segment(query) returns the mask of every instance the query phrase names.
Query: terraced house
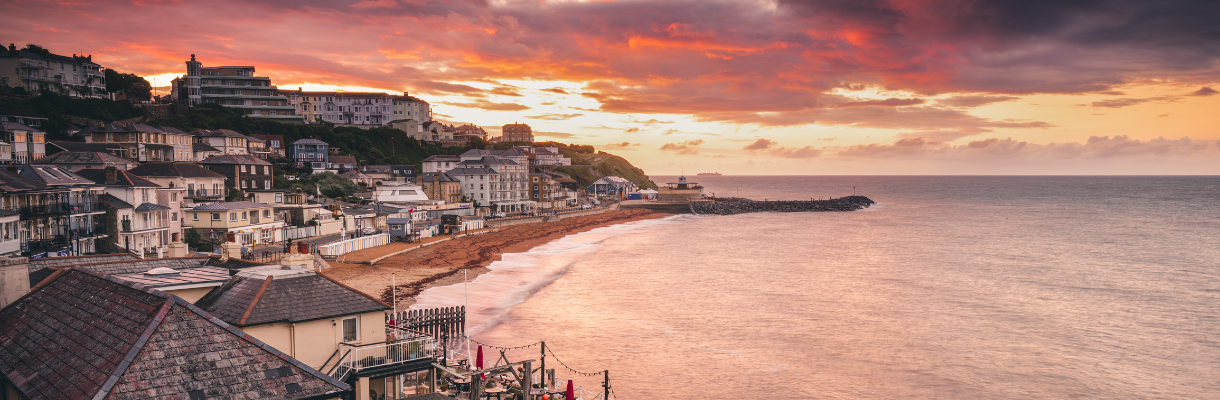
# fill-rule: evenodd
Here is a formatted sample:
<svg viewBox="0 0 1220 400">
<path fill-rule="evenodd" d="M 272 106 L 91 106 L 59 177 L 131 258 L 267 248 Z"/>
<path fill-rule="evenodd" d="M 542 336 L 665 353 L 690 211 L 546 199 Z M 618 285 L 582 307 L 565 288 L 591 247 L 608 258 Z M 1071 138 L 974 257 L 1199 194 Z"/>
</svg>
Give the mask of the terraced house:
<svg viewBox="0 0 1220 400">
<path fill-rule="evenodd" d="M 183 188 L 165 188 L 126 171 L 108 168 L 80 170 L 78 174 L 104 188 L 106 195 L 100 199 L 106 204 L 106 228 L 115 246 L 106 250 L 114 251 L 119 249 L 141 255 L 162 256 L 168 250 L 166 245 L 182 240 L 181 221 L 181 204 Z"/>
<path fill-rule="evenodd" d="M 6 227 L 2 247 L 8 248 L 17 240 L 21 254 L 29 256 L 48 254 L 76 255 L 96 251 L 98 246 L 108 235 L 104 228 L 103 216 L 105 209 L 99 200 L 104 194 L 103 188 L 84 178 L 58 167 L 43 165 L 14 167 L 10 170 L 0 170 L 0 208 L 19 214 L 19 221 L 14 230 L 12 225 Z"/>
<path fill-rule="evenodd" d="M 272 189 L 273 171 L 270 163 L 250 155 L 217 155 L 199 162 L 198 164 L 209 170 L 226 176 L 225 187 L 243 190 L 248 189 Z"/>
<path fill-rule="evenodd" d="M 180 130 L 172 128 L 161 128 L 143 124 L 107 124 L 97 127 L 87 128 L 81 132 L 90 138 L 90 143 L 99 143 L 111 145 L 123 149 L 122 157 L 143 162 L 152 161 L 172 162 L 177 161 L 191 161 L 191 156 L 188 152 L 192 139 L 190 135 Z"/>
<path fill-rule="evenodd" d="M 283 241 L 283 230 L 286 225 L 281 214 L 275 213 L 273 205 L 244 201 L 224 202 L 197 206 L 186 211 L 189 217 L 184 223 L 188 226 L 204 232 L 204 237 L 211 238 L 214 231 L 218 237 L 223 237 L 227 233 L 235 234 L 239 244 L 246 246 Z"/>
<path fill-rule="evenodd" d="M 79 56 L 74 54 L 70 57 L 47 52 L 34 52 L 19 50 L 15 45 L 10 43 L 7 49 L 0 47 L 0 86 L 8 86 L 14 88 L 22 88 L 28 93 L 37 93 L 44 90 L 77 98 L 105 98 L 107 94 L 105 87 L 105 77 L 99 64 L 92 62 L 91 56 Z"/>
</svg>

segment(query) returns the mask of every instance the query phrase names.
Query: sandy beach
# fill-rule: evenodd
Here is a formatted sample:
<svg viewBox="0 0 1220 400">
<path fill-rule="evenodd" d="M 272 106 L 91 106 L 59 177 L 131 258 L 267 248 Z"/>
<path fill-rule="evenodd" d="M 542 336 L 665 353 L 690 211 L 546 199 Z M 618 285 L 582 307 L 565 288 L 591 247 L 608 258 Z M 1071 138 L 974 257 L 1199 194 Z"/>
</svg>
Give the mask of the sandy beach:
<svg viewBox="0 0 1220 400">
<path fill-rule="evenodd" d="M 387 258 L 373 265 L 339 262 L 330 262 L 332 268 L 325 270 L 323 274 L 348 286 L 390 302 L 392 273 L 397 285 L 397 304 L 400 309 L 412 305 L 416 295 L 429 287 L 449 285 L 463 281 L 462 269 L 467 269 L 469 280 L 489 271 L 486 267 L 506 253 L 522 252 L 565 236 L 605 226 L 640 220 L 665 217 L 671 214 L 642 210 L 622 210 L 546 223 L 535 223 L 504 227 L 497 231 L 445 241 Z M 347 255 L 343 261 L 365 261 L 411 247 L 416 244 L 392 244 Z"/>
</svg>

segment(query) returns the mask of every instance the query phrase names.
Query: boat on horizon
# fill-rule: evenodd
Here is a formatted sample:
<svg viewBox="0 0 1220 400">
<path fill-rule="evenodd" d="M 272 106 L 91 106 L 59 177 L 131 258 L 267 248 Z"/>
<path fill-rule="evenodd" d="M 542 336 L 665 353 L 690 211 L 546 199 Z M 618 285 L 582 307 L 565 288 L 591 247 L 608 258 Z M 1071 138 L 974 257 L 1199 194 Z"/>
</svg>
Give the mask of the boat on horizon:
<svg viewBox="0 0 1220 400">
<path fill-rule="evenodd" d="M 721 176 L 722 174 L 718 172 L 714 172 L 710 173 L 697 173 L 697 176 Z"/>
</svg>

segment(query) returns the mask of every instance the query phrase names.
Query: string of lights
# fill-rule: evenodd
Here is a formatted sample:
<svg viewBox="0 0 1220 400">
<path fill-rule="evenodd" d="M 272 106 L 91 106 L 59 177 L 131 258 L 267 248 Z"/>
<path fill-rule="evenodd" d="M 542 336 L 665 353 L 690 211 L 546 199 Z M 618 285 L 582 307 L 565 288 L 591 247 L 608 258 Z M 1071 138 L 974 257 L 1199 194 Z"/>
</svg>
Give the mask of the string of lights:
<svg viewBox="0 0 1220 400">
<path fill-rule="evenodd" d="M 475 343 L 483 346 L 505 351 L 514 350 L 524 349 L 540 345 L 542 344 L 542 342 L 538 342 L 526 345 L 513 347 L 504 347 L 491 345 L 484 343 L 478 341 L 468 336 L 463 335 L 461 336 Z"/>
<path fill-rule="evenodd" d="M 551 349 L 547 348 L 546 351 L 551 354 L 551 356 L 563 366 L 567 369 L 573 373 L 583 376 L 596 376 L 601 375 L 605 373 L 604 371 L 600 371 L 595 373 L 588 373 L 579 371 L 572 368 L 565 363 L 557 357 Z"/>
</svg>

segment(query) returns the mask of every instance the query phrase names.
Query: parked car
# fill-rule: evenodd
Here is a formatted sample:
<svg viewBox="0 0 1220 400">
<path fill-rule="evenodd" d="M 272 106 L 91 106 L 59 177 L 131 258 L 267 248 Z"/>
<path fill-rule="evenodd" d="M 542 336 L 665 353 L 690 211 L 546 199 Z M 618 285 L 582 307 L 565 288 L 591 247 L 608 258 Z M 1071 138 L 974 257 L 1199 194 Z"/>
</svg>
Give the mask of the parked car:
<svg viewBox="0 0 1220 400">
<path fill-rule="evenodd" d="M 589 204 L 582 204 L 580 207 L 580 209 L 589 209 L 593 207 Z"/>
<path fill-rule="evenodd" d="M 498 218 L 502 218 L 506 217 L 506 214 L 503 212 L 497 212 L 499 213 L 495 213 L 491 216 Z"/>
<path fill-rule="evenodd" d="M 378 231 L 372 227 L 365 227 L 362 231 L 363 234 L 368 235 L 374 234 Z"/>
</svg>

